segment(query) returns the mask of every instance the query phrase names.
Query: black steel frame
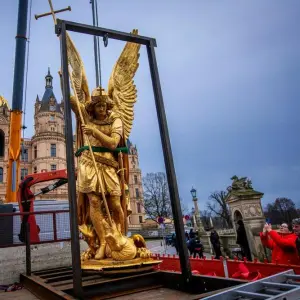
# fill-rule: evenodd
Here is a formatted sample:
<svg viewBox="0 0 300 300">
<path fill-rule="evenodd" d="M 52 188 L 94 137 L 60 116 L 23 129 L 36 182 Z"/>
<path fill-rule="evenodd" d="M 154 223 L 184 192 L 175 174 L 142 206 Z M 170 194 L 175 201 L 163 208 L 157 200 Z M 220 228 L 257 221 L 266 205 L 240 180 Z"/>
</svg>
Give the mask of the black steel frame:
<svg viewBox="0 0 300 300">
<path fill-rule="evenodd" d="M 154 47 L 157 47 L 155 38 L 146 37 L 118 31 L 58 19 L 55 29 L 55 33 L 60 36 L 61 50 L 61 58 L 63 85 L 63 98 L 65 99 L 66 145 L 67 166 L 68 174 L 68 189 L 70 204 L 70 221 L 72 254 L 74 294 L 79 298 L 83 296 L 79 238 L 77 216 L 75 173 L 73 150 L 73 136 L 72 129 L 71 108 L 68 100 L 70 97 L 70 89 L 68 69 L 67 49 L 66 40 L 66 32 L 70 31 L 124 41 L 138 43 L 146 46 L 147 50 L 154 94 L 162 146 L 168 183 L 176 235 L 178 244 L 180 261 L 182 273 L 181 279 L 184 286 L 188 289 L 192 276 L 188 252 L 185 239 L 184 230 L 177 183 L 171 147 L 169 136 L 165 111 Z"/>
</svg>

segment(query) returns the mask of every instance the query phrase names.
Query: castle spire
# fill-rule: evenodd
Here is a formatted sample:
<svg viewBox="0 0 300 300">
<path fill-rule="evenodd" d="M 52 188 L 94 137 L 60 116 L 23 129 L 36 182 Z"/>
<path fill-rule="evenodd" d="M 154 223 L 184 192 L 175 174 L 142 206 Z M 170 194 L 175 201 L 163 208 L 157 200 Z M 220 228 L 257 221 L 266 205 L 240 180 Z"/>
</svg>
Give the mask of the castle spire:
<svg viewBox="0 0 300 300">
<path fill-rule="evenodd" d="M 46 82 L 46 86 L 44 87 L 49 88 L 53 89 L 51 88 L 53 88 L 52 83 L 53 78 L 50 72 L 50 67 L 48 67 L 48 73 L 45 77 Z"/>
</svg>

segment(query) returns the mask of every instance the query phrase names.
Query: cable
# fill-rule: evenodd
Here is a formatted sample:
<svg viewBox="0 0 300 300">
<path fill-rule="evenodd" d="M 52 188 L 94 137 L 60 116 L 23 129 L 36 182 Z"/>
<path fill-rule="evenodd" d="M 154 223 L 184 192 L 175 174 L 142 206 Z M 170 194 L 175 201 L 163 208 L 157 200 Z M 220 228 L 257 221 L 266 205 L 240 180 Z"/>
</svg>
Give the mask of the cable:
<svg viewBox="0 0 300 300">
<path fill-rule="evenodd" d="M 97 49 L 98 63 L 98 67 L 99 79 L 100 85 L 102 88 L 102 83 L 101 66 L 100 49 L 99 36 L 97 36 Z M 96 22 L 96 26 L 99 27 L 98 20 L 98 0 L 95 0 L 95 8 Z"/>
<path fill-rule="evenodd" d="M 100 84 L 99 79 L 99 74 L 98 59 L 98 55 L 97 40 L 97 36 L 95 35 L 93 36 L 94 42 L 94 52 L 95 66 L 96 84 L 97 88 Z M 95 0 L 90 0 L 90 3 L 92 8 L 93 26 L 96 26 L 95 6 Z"/>
</svg>

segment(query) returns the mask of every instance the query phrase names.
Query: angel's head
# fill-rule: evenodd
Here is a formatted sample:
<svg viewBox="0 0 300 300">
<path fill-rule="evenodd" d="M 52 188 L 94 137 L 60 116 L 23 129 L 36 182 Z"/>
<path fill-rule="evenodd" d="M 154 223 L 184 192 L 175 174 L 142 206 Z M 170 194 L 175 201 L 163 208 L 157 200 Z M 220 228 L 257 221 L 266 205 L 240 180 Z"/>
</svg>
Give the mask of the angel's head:
<svg viewBox="0 0 300 300">
<path fill-rule="evenodd" d="M 109 97 L 107 93 L 103 88 L 99 87 L 98 87 L 93 90 L 91 97 L 91 101 L 86 104 L 86 110 L 96 119 L 105 119 L 109 112 L 113 107 L 113 102 Z"/>
</svg>

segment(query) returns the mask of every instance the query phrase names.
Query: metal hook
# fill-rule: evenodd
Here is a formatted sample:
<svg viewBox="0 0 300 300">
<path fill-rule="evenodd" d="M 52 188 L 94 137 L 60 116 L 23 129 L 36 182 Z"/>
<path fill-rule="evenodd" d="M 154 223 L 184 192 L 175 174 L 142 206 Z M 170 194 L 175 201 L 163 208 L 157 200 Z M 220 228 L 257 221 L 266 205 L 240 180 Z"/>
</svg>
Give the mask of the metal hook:
<svg viewBox="0 0 300 300">
<path fill-rule="evenodd" d="M 108 43 L 108 33 L 106 33 L 103 37 L 104 46 L 107 47 Z"/>
</svg>

